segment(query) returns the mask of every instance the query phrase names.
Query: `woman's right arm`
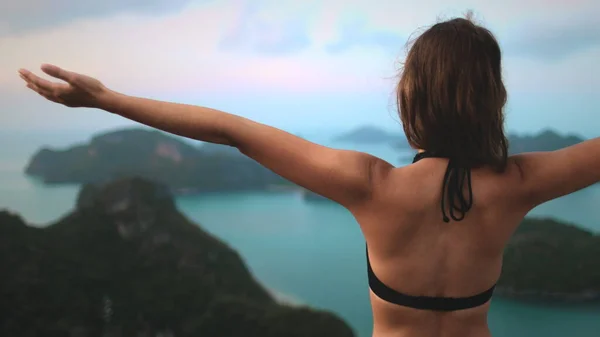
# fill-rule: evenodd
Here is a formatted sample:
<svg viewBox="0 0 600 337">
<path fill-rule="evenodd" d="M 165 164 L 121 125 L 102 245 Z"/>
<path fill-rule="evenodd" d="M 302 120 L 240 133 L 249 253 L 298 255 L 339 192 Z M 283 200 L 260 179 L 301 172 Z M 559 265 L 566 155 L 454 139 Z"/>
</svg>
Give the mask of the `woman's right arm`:
<svg viewBox="0 0 600 337">
<path fill-rule="evenodd" d="M 520 189 L 523 205 L 531 209 L 543 203 L 577 191 L 600 182 L 600 136 L 556 151 L 523 153 L 511 157 L 512 161 L 518 166 L 521 174 Z"/>
</svg>

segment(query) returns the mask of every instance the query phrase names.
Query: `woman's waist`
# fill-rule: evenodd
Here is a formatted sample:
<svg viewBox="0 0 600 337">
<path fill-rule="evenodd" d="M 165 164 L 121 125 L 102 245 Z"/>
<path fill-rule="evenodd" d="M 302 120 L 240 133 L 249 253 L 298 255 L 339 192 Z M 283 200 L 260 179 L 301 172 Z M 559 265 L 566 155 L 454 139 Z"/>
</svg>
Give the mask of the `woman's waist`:
<svg viewBox="0 0 600 337">
<path fill-rule="evenodd" d="M 487 313 L 489 309 L 490 302 L 474 308 L 452 311 L 443 312 L 430 310 L 416 309 L 405 307 L 390 303 L 384 301 L 371 292 L 371 300 L 373 312 L 373 320 L 374 324 L 373 337 L 407 337 L 411 336 L 426 337 L 489 337 L 490 333 L 487 323 Z"/>
</svg>

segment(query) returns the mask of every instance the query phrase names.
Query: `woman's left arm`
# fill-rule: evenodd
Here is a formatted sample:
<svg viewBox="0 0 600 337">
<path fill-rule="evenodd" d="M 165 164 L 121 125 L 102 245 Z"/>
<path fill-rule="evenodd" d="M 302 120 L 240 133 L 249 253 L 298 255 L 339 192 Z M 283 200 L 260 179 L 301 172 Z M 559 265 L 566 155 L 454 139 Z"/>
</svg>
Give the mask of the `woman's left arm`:
<svg viewBox="0 0 600 337">
<path fill-rule="evenodd" d="M 305 188 L 339 203 L 349 209 L 355 209 L 371 199 L 376 189 L 394 167 L 385 161 L 362 152 L 333 149 L 313 143 L 276 128 L 272 127 L 235 115 L 209 108 L 154 100 L 124 95 L 108 89 L 96 79 L 51 65 L 43 65 L 42 70 L 49 75 L 62 80 L 67 83 L 58 83 L 45 80 L 24 69 L 19 70 L 20 76 L 27 82 L 27 86 L 49 100 L 70 107 L 88 107 L 102 109 L 155 128 L 189 138 L 236 147 L 244 154 L 281 176 Z"/>
<path fill-rule="evenodd" d="M 391 169 L 392 165 L 376 157 L 362 152 L 334 149 L 316 144 L 279 129 L 255 122 L 239 116 L 213 109 L 190 105 L 180 104 L 128 96 L 111 92 L 101 100 L 98 107 L 135 121 L 175 134 L 194 139 L 236 147 L 244 154 L 281 176 L 305 188 L 339 203 L 347 208 L 357 207 L 371 198 L 374 189 Z"/>
</svg>

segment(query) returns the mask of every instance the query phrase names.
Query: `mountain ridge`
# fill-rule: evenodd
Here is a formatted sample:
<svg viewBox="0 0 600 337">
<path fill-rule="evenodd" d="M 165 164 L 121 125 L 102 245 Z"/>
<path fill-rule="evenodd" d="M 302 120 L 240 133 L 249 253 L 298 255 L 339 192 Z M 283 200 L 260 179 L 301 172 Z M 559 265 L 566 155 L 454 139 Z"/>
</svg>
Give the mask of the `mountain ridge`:
<svg viewBox="0 0 600 337">
<path fill-rule="evenodd" d="M 265 336 L 353 336 L 353 330 L 335 314 L 302 306 L 282 305 L 253 277 L 239 254 L 223 242 L 191 222 L 178 211 L 168 187 L 141 178 L 127 178 L 100 185 L 86 185 L 82 188 L 73 211 L 46 228 L 29 227 L 20 216 L 0 210 L 0 252 L 4 257 L 0 262 L 0 310 L 5 313 L 0 319 L 0 335 L 51 336 L 74 335 L 96 337 L 168 334 L 178 337 L 208 335 L 246 336 L 250 334 Z"/>
</svg>

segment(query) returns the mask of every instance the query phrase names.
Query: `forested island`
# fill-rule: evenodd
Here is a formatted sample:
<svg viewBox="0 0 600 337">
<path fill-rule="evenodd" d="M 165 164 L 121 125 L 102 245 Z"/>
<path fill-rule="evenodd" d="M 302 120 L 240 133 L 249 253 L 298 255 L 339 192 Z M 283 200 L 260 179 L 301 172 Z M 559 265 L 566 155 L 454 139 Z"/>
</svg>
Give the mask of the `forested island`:
<svg viewBox="0 0 600 337">
<path fill-rule="evenodd" d="M 553 151 L 577 144 L 585 140 L 584 138 L 576 135 L 562 135 L 552 130 L 544 130 L 536 134 L 528 135 L 510 134 L 508 135 L 509 147 L 509 154 L 514 154 L 526 152 L 547 151 Z"/>
<path fill-rule="evenodd" d="M 600 302 L 600 236 L 574 225 L 560 222 L 552 219 L 525 219 L 514 234 L 504 252 L 504 262 L 501 277 L 498 283 L 497 295 L 526 300 L 556 302 Z"/>
<path fill-rule="evenodd" d="M 77 145 L 66 149 L 56 149 L 42 148 L 32 158 L 24 171 L 27 175 L 39 178 L 47 184 L 75 183 L 79 184 L 105 182 L 119 178 L 135 176 L 162 183 L 178 194 L 221 191 L 263 190 L 274 185 L 292 185 L 291 183 L 247 157 L 234 148 L 209 143 L 195 146 L 176 137 L 156 130 L 134 128 L 109 132 L 93 137 L 89 143 Z"/>
<path fill-rule="evenodd" d="M 85 185 L 81 190 L 73 211 L 52 225 L 42 228 L 30 227 L 17 215 L 0 210 L 0 329 L 0 336 L 91 337 L 161 336 L 182 337 L 215 336 L 242 337 L 251 336 L 282 337 L 295 336 L 352 337 L 354 331 L 335 314 L 306 307 L 289 306 L 279 303 L 253 277 L 237 252 L 187 219 L 178 210 L 167 186 L 137 178 L 117 180 L 103 185 Z"/>
</svg>

